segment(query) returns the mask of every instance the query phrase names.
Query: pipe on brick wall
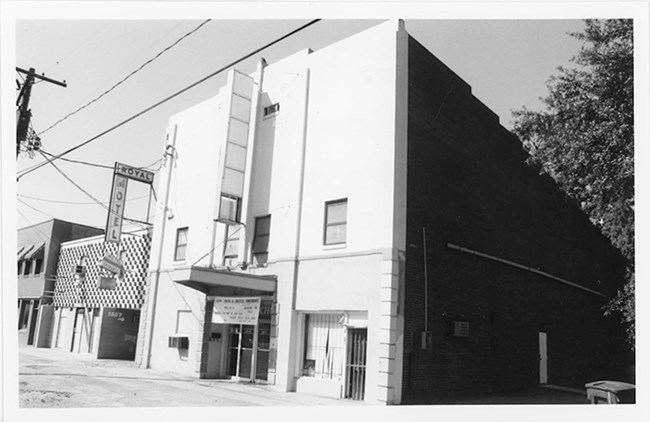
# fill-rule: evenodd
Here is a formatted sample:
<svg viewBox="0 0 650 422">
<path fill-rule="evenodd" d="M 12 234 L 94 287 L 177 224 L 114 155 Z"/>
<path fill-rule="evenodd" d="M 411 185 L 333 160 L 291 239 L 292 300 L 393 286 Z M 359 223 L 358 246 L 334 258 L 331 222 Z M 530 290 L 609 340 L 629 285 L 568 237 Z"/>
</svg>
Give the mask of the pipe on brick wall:
<svg viewBox="0 0 650 422">
<path fill-rule="evenodd" d="M 451 243 L 447 243 L 448 248 L 495 261 L 521 269 L 558 281 L 562 283 L 591 293 L 602 297 L 606 297 L 605 295 L 599 292 L 561 278 L 534 268 L 501 258 L 459 246 Z"/>
<path fill-rule="evenodd" d="M 424 272 L 424 331 L 427 332 L 428 330 L 428 286 L 427 263 L 427 256 L 426 233 L 426 229 L 423 225 L 422 229 L 423 235 L 423 250 Z"/>
</svg>

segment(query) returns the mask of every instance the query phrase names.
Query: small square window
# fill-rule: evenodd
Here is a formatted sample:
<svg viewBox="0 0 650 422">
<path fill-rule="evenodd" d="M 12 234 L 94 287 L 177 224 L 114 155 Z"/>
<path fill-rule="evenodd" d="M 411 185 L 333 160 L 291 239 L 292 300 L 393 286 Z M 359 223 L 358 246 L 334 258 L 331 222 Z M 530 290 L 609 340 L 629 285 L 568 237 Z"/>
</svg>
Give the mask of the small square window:
<svg viewBox="0 0 650 422">
<path fill-rule="evenodd" d="M 175 261 L 181 261 L 185 260 L 186 256 L 188 240 L 188 228 L 184 227 L 177 230 L 175 249 L 174 258 Z"/>
<path fill-rule="evenodd" d="M 280 105 L 279 103 L 275 103 L 264 108 L 263 115 L 263 117 L 269 117 L 278 114 L 280 109 Z"/>
<path fill-rule="evenodd" d="M 348 203 L 347 199 L 348 198 L 334 201 L 326 202 L 325 209 L 324 245 L 329 245 L 342 244 L 346 243 L 347 231 L 347 205 Z"/>
<path fill-rule="evenodd" d="M 270 225 L 271 215 L 261 217 L 257 217 L 255 223 L 255 229 L 252 252 L 254 263 L 258 265 L 264 265 L 267 263 L 268 255 L 268 248 L 270 236 Z"/>
</svg>

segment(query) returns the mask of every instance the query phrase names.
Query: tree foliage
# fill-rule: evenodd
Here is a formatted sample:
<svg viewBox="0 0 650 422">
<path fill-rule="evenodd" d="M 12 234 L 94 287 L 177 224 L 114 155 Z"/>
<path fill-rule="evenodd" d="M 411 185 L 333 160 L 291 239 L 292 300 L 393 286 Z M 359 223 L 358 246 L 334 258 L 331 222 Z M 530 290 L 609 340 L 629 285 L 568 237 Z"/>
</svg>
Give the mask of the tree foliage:
<svg viewBox="0 0 650 422">
<path fill-rule="evenodd" d="M 620 313 L 628 329 L 629 338 L 634 348 L 634 188 L 633 87 L 633 21 L 628 19 L 610 20 L 586 20 L 584 32 L 569 34 L 583 42 L 581 49 L 572 62 L 578 66 L 571 68 L 559 67 L 557 74 L 547 81 L 548 96 L 542 99 L 545 106 L 544 111 L 532 111 L 525 108 L 514 112 L 515 122 L 514 131 L 519 137 L 530 156 L 530 163 L 539 166 L 552 177 L 567 194 L 578 202 L 591 219 L 621 252 L 628 264 L 627 284 L 606 307 L 605 314 Z"/>
</svg>

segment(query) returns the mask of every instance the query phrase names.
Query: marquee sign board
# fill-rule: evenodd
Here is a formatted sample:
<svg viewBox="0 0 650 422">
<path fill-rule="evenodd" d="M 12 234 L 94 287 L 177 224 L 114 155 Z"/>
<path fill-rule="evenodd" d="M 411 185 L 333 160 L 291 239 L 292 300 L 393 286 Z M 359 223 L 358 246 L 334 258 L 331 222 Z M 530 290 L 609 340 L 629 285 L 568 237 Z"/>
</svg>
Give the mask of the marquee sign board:
<svg viewBox="0 0 650 422">
<path fill-rule="evenodd" d="M 257 325 L 260 311 L 261 297 L 215 297 L 212 318 L 212 323 L 225 324 Z"/>
</svg>

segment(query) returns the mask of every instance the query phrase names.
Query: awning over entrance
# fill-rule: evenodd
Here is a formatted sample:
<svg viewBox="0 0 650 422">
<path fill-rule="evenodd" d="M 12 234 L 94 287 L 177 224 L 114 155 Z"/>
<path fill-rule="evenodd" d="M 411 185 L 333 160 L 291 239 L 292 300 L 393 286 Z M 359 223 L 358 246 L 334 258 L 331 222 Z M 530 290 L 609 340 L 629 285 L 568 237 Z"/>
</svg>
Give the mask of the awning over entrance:
<svg viewBox="0 0 650 422">
<path fill-rule="evenodd" d="M 261 296 L 275 294 L 277 283 L 277 277 L 273 275 L 258 275 L 194 266 L 189 268 L 181 268 L 167 271 L 174 282 L 193 288 L 209 295 L 230 296 L 241 296 L 254 295 Z"/>
</svg>

